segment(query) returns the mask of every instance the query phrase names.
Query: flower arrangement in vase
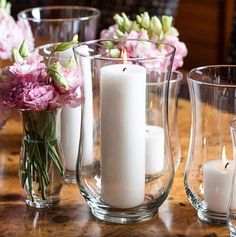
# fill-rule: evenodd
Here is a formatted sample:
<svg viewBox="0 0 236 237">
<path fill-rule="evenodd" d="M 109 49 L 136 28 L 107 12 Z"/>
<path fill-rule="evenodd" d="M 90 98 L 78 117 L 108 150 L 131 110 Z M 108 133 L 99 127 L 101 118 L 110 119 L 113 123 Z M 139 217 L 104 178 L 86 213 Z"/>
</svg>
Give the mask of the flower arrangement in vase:
<svg viewBox="0 0 236 237">
<path fill-rule="evenodd" d="M 60 143 L 59 120 L 60 108 L 67 104 L 72 107 L 79 105 L 81 101 L 81 83 L 78 71 L 72 65 L 74 62 L 70 59 L 67 61 L 58 58 L 58 52 L 66 50 L 72 47 L 76 43 L 73 41 L 59 44 L 45 57 L 41 56 L 37 50 L 31 53 L 28 52 L 25 40 L 19 50 L 13 49 L 12 59 L 14 63 L 0 70 L 0 124 L 4 124 L 13 109 L 19 110 L 21 114 L 23 122 L 23 135 L 19 173 L 22 187 L 26 190 L 27 194 L 26 203 L 30 206 L 41 208 L 49 207 L 60 201 L 59 194 L 63 183 L 64 175 L 64 164 Z"/>
</svg>

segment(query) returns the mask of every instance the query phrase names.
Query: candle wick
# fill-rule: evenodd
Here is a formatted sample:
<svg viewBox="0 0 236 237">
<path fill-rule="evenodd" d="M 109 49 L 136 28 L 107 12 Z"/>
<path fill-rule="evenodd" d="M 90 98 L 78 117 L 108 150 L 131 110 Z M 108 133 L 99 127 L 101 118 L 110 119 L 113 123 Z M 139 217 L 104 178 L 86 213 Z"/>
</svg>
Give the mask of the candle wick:
<svg viewBox="0 0 236 237">
<path fill-rule="evenodd" d="M 225 166 L 225 170 L 229 164 L 229 162 L 227 162 Z"/>
<path fill-rule="evenodd" d="M 126 69 L 127 70 L 126 66 L 124 69 L 123 67 L 123 73 Z"/>
</svg>

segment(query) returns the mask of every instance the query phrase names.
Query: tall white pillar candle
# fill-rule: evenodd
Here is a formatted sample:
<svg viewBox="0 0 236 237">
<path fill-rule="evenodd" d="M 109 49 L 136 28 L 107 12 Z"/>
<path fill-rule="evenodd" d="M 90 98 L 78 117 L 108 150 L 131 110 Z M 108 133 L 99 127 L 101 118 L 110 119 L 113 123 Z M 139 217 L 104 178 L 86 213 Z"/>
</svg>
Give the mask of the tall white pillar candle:
<svg viewBox="0 0 236 237">
<path fill-rule="evenodd" d="M 80 57 L 81 63 L 81 69 L 83 77 L 84 89 L 84 95 L 85 99 L 84 102 L 84 106 L 82 118 L 83 124 L 82 128 L 83 132 L 82 148 L 83 158 L 82 164 L 86 166 L 87 165 L 91 165 L 93 162 L 93 104 L 92 85 L 91 64 L 91 59 L 88 57 Z M 89 48 L 87 45 L 83 45 L 78 48 L 78 52 L 84 55 L 90 56 L 89 55 Z"/>
<path fill-rule="evenodd" d="M 75 171 L 76 171 L 76 164 L 78 155 L 78 151 L 80 139 L 81 117 L 81 106 L 79 106 L 75 108 L 71 108 L 66 105 L 66 106 L 63 107 L 61 114 L 61 140 L 63 152 L 64 153 L 65 165 L 66 170 Z"/>
<path fill-rule="evenodd" d="M 229 165 L 225 168 L 225 166 L 222 161 L 223 160 L 213 160 L 206 162 L 203 167 L 203 182 L 204 198 L 209 210 L 220 213 L 226 213 L 227 211 L 230 194 L 233 174 L 233 161 L 229 161 Z M 233 204 L 236 208 L 236 201 L 235 199 Z"/>
<path fill-rule="evenodd" d="M 79 106 L 75 108 L 70 108 L 70 107 L 66 105 L 62 108 L 61 117 L 61 142 L 64 155 L 66 172 L 67 170 L 75 172 L 76 170 L 76 165 L 78 154 L 79 145 L 80 139 L 81 117 L 81 106 Z M 57 56 L 58 56 L 60 61 L 62 64 L 66 64 L 69 60 L 73 60 L 74 66 L 75 68 L 76 66 L 72 48 L 70 48 L 65 51 L 57 52 Z"/>
<path fill-rule="evenodd" d="M 163 170 L 164 164 L 164 131 L 162 127 L 158 126 L 146 126 L 145 135 L 146 146 L 145 147 L 145 173 L 148 174 L 154 174 Z"/>
<path fill-rule="evenodd" d="M 146 69 L 138 65 L 129 65 L 116 64 L 102 67 L 100 72 L 101 80 L 101 193 L 103 201 L 112 207 L 121 208 L 131 208 L 142 204 L 144 200 L 145 186 L 145 95 Z"/>
<path fill-rule="evenodd" d="M 74 171 L 76 170 L 76 164 L 78 155 L 78 151 L 80 139 L 81 117 L 81 106 L 74 108 L 70 108 L 66 106 L 62 109 L 61 122 L 61 136 L 62 146 L 64 154 L 65 160 L 65 166 L 67 170 Z M 83 152 L 83 164 L 88 165 L 92 164 L 93 160 L 93 120 L 92 87 L 91 67 L 90 63 L 90 59 L 83 57 L 81 60 L 81 70 L 83 70 L 84 92 L 85 101 L 83 115 L 83 122 L 84 138 L 82 142 Z M 65 51 L 59 52 L 58 51 L 58 55 L 62 61 L 64 60 L 68 61 L 71 56 L 74 61 L 73 49 L 69 49 Z M 79 48 L 81 53 L 85 55 L 89 55 L 89 47 L 84 45 Z"/>
</svg>

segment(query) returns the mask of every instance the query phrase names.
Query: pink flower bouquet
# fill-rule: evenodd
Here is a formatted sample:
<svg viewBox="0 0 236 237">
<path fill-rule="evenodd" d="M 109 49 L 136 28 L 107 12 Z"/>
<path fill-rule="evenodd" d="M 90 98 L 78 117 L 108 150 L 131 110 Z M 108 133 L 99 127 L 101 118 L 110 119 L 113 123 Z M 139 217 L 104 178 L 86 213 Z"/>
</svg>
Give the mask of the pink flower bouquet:
<svg viewBox="0 0 236 237">
<path fill-rule="evenodd" d="M 39 49 L 29 54 L 25 41 L 18 50 L 14 49 L 12 57 L 14 64 L 0 70 L 0 124 L 3 125 L 13 109 L 19 110 L 22 114 L 24 133 L 22 143 L 20 170 L 21 185 L 27 190 L 30 205 L 36 200 L 42 199 L 44 201 L 53 197 L 54 193 L 63 185 L 61 180 L 58 184 L 52 183 L 56 180 L 60 180 L 64 178 L 64 167 L 60 149 L 58 131 L 57 127 L 60 122 L 56 118 L 60 108 L 67 104 L 72 107 L 78 106 L 81 101 L 81 82 L 79 74 L 72 59 L 65 60 L 58 57 L 61 51 L 68 50 L 76 43 L 72 41 L 56 45 L 46 57 L 40 56 Z M 61 179 L 56 178 L 59 174 Z M 40 206 L 41 204 L 34 204 Z"/>
<path fill-rule="evenodd" d="M 10 59 L 11 55 L 11 52 L 13 48 L 17 48 L 20 46 L 24 39 L 25 39 L 29 49 L 33 51 L 34 45 L 34 40 L 30 26 L 25 21 L 19 20 L 16 22 L 12 16 L 10 14 L 10 3 L 5 1 L 6 0 L 0 0 L 0 33 L 1 31 L 0 38 L 0 59 L 7 60 L 5 59 Z"/>
<path fill-rule="evenodd" d="M 18 52 L 15 48 L 13 51 L 13 58 L 14 64 L 10 66 L 3 68 L 0 72 L 0 125 L 2 125 L 9 115 L 12 109 L 24 111 L 26 110 L 33 111 L 54 110 L 68 104 L 72 107 L 79 105 L 81 100 L 80 95 L 80 82 L 77 70 L 71 69 L 71 65 L 62 65 L 59 61 L 55 62 L 56 57 L 49 56 L 47 65 L 44 58 L 36 51 L 28 55 L 26 48 L 25 40 Z M 53 53 L 72 45 L 74 43 L 69 44 L 63 43 L 57 47 Z"/>
<path fill-rule="evenodd" d="M 150 17 L 148 13 L 144 11 L 144 13 L 136 16 L 136 20 L 133 21 L 128 18 L 125 13 L 120 14 L 122 15 L 117 14 L 113 17 L 116 23 L 107 29 L 102 30 L 101 35 L 101 39 L 112 39 L 110 40 L 119 39 L 140 39 L 150 40 L 155 42 L 168 44 L 173 45 L 176 49 L 172 70 L 176 70 L 178 68 L 183 66 L 183 59 L 187 54 L 187 49 L 185 44 L 179 40 L 179 34 L 176 28 L 172 24 L 173 18 L 170 16 L 162 16 L 161 21 L 157 16 Z M 114 57 L 120 57 L 122 49 L 126 50 L 128 58 L 141 57 L 150 57 L 155 56 L 161 53 L 166 53 L 166 47 L 161 47 L 157 50 L 153 50 L 149 48 L 141 47 L 136 47 L 136 43 L 130 43 L 125 45 L 120 45 L 120 47 L 114 49 L 114 44 L 107 45 L 107 47 L 110 51 L 110 54 L 114 55 Z"/>
</svg>

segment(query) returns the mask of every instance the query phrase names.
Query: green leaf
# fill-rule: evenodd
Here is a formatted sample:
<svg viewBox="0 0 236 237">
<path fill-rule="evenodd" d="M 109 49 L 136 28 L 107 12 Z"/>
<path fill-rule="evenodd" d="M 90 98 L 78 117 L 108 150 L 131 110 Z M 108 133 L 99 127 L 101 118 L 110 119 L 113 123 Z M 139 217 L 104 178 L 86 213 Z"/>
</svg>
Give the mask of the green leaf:
<svg viewBox="0 0 236 237">
<path fill-rule="evenodd" d="M 61 52 L 69 49 L 73 47 L 77 42 L 76 40 L 71 40 L 73 41 L 65 42 L 62 43 L 58 45 L 57 46 L 53 51 L 52 50 L 48 58 L 48 65 L 46 66 L 50 67 L 51 60 L 52 56 L 55 52 Z"/>
<path fill-rule="evenodd" d="M 17 62 L 22 62 L 23 60 L 23 59 L 19 52 L 16 48 L 13 48 L 12 51 L 12 60 L 14 63 Z"/>
<path fill-rule="evenodd" d="M 26 58 L 29 54 L 28 47 L 26 41 L 24 40 L 19 49 L 19 54 L 20 54 L 22 58 Z"/>
<path fill-rule="evenodd" d="M 57 168 L 59 172 L 62 177 L 64 176 L 64 167 L 59 157 L 58 158 L 57 152 L 54 146 L 51 146 L 49 143 L 49 152 L 50 156 Z"/>
<path fill-rule="evenodd" d="M 60 44 L 52 51 L 53 53 L 61 51 L 64 51 L 68 49 L 73 47 L 76 43 L 75 41 L 70 41 L 68 42 L 64 42 Z"/>
<path fill-rule="evenodd" d="M 51 65 L 50 66 L 49 71 L 48 69 L 48 73 L 54 80 L 54 81 L 59 87 L 64 89 L 67 90 L 69 89 L 69 87 L 65 79 L 60 73 L 59 71 L 60 67 L 60 63 L 58 62 L 56 63 L 55 63 Z"/>
</svg>

